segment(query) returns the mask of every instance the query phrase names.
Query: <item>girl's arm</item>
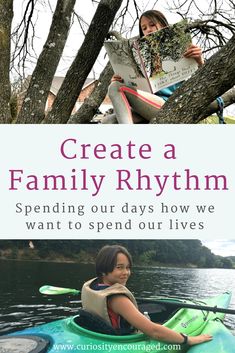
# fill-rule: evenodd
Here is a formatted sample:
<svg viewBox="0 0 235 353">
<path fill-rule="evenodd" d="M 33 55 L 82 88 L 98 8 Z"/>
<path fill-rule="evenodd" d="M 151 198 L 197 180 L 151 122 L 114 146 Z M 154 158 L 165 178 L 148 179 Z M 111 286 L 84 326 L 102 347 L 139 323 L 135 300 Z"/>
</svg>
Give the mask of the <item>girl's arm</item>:
<svg viewBox="0 0 235 353">
<path fill-rule="evenodd" d="M 122 316 L 126 320 L 133 326 L 150 337 L 157 340 L 165 342 L 172 343 L 182 344 L 184 341 L 184 337 L 180 334 L 166 327 L 156 323 L 152 322 L 148 319 L 141 313 L 138 310 L 134 305 L 128 298 L 123 295 L 115 295 L 109 299 L 109 307 L 116 313 Z M 212 339 L 212 335 L 205 335 L 207 334 L 193 337 L 188 337 L 188 345 L 193 345 L 208 341 Z"/>
<path fill-rule="evenodd" d="M 200 47 L 196 45 L 192 44 L 188 47 L 188 48 L 184 54 L 184 57 L 187 58 L 194 58 L 196 61 L 198 65 L 198 66 L 202 66 L 204 64 L 204 60 L 202 56 L 202 51 Z"/>
</svg>

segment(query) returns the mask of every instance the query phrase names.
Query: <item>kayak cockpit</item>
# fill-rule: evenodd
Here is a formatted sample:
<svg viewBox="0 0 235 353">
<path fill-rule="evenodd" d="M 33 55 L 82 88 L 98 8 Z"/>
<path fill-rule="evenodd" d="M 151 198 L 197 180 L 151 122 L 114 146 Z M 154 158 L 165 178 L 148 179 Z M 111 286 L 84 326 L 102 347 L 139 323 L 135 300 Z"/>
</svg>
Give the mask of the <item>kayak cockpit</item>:
<svg viewBox="0 0 235 353">
<path fill-rule="evenodd" d="M 158 304 L 149 302 L 148 303 L 142 302 L 143 303 L 138 303 L 139 310 L 143 313 L 147 312 L 150 317 L 151 321 L 152 321 L 156 323 L 163 324 L 167 322 L 170 318 L 172 318 L 179 309 L 178 307 L 170 306 L 167 305 L 167 303 Z"/>
<path fill-rule="evenodd" d="M 122 329 L 117 330 L 115 329 L 103 319 L 99 316 L 82 309 L 79 309 L 78 313 L 79 314 L 72 319 L 73 326 L 78 329 L 84 329 L 91 332 L 101 334 L 116 336 L 124 336 L 133 335 L 136 331 L 133 327 L 133 329 L 123 327 Z M 160 304 L 144 303 L 139 305 L 139 310 L 143 313 L 148 312 L 152 322 L 160 323 L 162 324 L 175 314 L 176 311 L 175 308 L 168 308 L 166 305 Z"/>
<path fill-rule="evenodd" d="M 117 335 L 117 333 L 115 329 L 103 319 L 99 316 L 82 309 L 79 309 L 78 314 L 78 315 L 73 318 L 74 323 L 78 326 L 90 331 L 97 332 L 95 333 L 100 333 L 110 335 Z"/>
</svg>

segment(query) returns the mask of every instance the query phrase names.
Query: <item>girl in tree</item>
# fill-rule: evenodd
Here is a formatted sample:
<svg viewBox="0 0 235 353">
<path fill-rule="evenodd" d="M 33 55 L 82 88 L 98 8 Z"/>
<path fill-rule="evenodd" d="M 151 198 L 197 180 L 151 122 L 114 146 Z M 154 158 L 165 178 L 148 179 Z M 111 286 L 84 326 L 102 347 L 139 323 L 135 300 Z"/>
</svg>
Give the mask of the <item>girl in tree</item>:
<svg viewBox="0 0 235 353">
<path fill-rule="evenodd" d="M 123 84 L 123 79 L 118 75 L 114 75 L 111 80 L 111 83 L 109 87 L 109 96 L 113 104 L 115 115 L 104 118 L 103 123 L 112 123 L 116 121 L 121 124 L 131 124 L 141 122 L 147 122 L 156 115 L 156 111 L 162 107 L 165 102 L 182 83 L 175 84 L 159 91 L 153 94 L 128 87 Z M 159 11 L 155 10 L 151 10 L 143 13 L 140 18 L 139 23 L 139 34 L 140 38 L 168 26 L 168 22 L 164 15 Z M 204 62 L 202 56 L 201 48 L 196 45 L 191 44 L 184 54 L 184 58 L 192 58 L 196 60 L 198 66 L 202 66 Z"/>
<path fill-rule="evenodd" d="M 166 327 L 151 321 L 142 314 L 138 309 L 136 301 L 132 293 L 126 288 L 126 284 L 131 272 L 132 260 L 130 255 L 126 248 L 118 245 L 104 246 L 100 251 L 96 260 L 96 270 L 97 278 L 90 280 L 83 285 L 81 296 L 83 309 L 100 316 L 115 329 L 120 330 L 129 328 L 131 333 L 131 328 L 141 331 L 153 339 L 165 342 L 180 344 L 194 345 L 211 340 L 212 336 L 205 334 L 193 337 L 178 333 Z"/>
</svg>

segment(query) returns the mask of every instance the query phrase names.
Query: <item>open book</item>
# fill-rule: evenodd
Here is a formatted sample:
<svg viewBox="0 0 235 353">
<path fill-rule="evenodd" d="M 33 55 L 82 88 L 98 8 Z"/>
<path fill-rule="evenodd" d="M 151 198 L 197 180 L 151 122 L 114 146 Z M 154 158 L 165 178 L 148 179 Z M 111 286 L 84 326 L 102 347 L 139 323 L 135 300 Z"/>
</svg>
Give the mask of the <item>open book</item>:
<svg viewBox="0 0 235 353">
<path fill-rule="evenodd" d="M 187 21 L 184 20 L 175 24 L 162 29 L 139 39 L 135 38 L 128 40 L 110 40 L 105 42 L 105 48 L 108 54 L 114 72 L 122 77 L 127 86 L 154 93 L 162 89 L 182 81 L 186 79 L 196 71 L 198 66 L 195 60 L 190 58 L 184 58 L 183 54 L 191 43 L 191 37 L 187 30 Z"/>
</svg>

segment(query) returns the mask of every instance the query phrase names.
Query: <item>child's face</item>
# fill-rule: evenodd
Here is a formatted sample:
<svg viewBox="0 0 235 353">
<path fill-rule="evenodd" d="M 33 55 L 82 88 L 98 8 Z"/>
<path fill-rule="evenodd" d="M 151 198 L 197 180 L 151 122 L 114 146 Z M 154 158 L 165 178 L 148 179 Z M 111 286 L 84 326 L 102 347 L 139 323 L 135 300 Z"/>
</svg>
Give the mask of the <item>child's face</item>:
<svg viewBox="0 0 235 353">
<path fill-rule="evenodd" d="M 130 264 L 128 259 L 127 256 L 121 253 L 118 253 L 117 258 L 117 262 L 112 272 L 111 272 L 107 274 L 103 277 L 103 282 L 109 284 L 107 285 L 112 285 L 116 283 L 123 284 L 121 285 L 126 285 L 126 283 L 130 275 Z"/>
<path fill-rule="evenodd" d="M 140 25 L 143 33 L 144 35 L 145 36 L 151 33 L 155 32 L 163 27 L 158 23 L 154 22 L 150 19 L 144 16 L 141 19 Z"/>
</svg>

